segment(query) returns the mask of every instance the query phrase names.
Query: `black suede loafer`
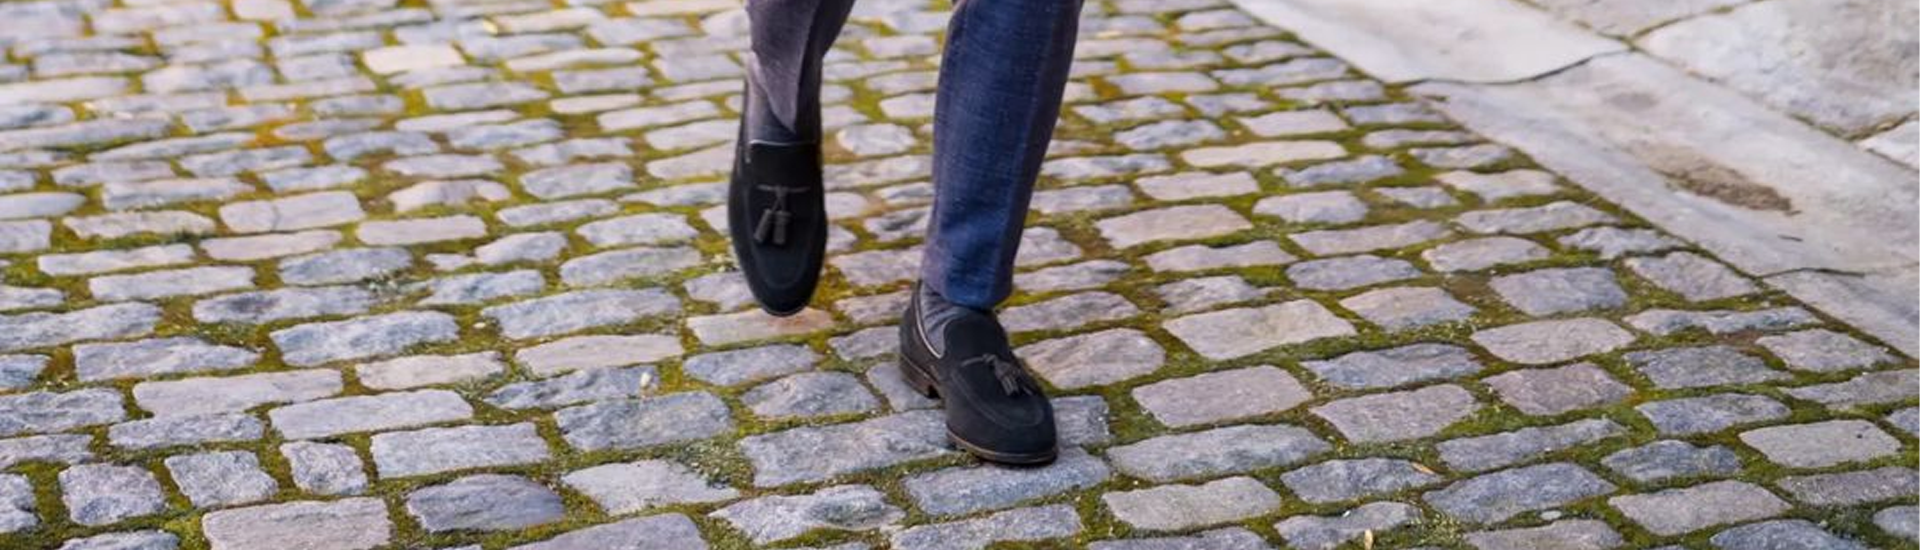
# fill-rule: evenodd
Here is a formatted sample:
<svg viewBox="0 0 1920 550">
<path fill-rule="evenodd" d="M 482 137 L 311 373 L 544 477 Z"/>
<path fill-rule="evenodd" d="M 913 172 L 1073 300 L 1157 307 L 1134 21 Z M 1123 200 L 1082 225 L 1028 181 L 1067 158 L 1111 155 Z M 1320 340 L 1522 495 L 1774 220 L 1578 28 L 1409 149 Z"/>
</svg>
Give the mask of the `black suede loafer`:
<svg viewBox="0 0 1920 550">
<path fill-rule="evenodd" d="M 992 315 L 970 310 L 948 323 L 941 335 L 928 335 L 921 325 L 917 290 L 901 325 L 901 356 L 904 379 L 926 396 L 943 398 L 949 438 L 958 446 L 986 461 L 1016 465 L 1039 465 L 1052 462 L 1058 454 L 1056 427 L 1052 406 L 1036 381 L 1013 354 L 1004 329 Z M 937 355 L 927 343 L 928 338 L 944 338 L 944 353 Z"/>
<path fill-rule="evenodd" d="M 728 201 L 728 223 L 732 244 L 748 287 L 762 309 L 775 316 L 793 315 L 806 308 L 818 283 L 828 237 L 819 143 L 776 143 L 747 141 L 743 133 L 737 145 Z"/>
</svg>

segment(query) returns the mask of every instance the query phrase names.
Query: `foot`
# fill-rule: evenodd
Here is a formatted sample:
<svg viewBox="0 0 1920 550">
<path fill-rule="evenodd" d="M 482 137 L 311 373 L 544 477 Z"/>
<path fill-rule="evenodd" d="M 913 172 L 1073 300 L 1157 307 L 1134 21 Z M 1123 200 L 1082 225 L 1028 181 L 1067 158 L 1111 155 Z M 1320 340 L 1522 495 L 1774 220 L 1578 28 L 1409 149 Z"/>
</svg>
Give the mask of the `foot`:
<svg viewBox="0 0 1920 550">
<path fill-rule="evenodd" d="M 926 302 L 940 300 L 936 294 L 917 290 L 903 319 L 901 354 L 903 374 L 908 383 L 927 396 L 944 398 L 948 437 L 965 450 L 985 460 L 1004 464 L 1033 465 L 1050 463 L 1057 455 L 1057 438 L 1052 406 L 1037 382 L 1013 354 L 1004 329 L 992 314 L 949 304 Z M 928 310 L 936 311 L 937 318 L 929 319 Z"/>
<path fill-rule="evenodd" d="M 818 283 L 827 239 L 827 219 L 824 206 L 819 142 L 780 143 L 750 140 L 744 128 L 738 141 L 728 200 L 728 224 L 732 244 L 749 289 L 763 310 L 775 316 L 793 315 L 806 308 Z"/>
</svg>

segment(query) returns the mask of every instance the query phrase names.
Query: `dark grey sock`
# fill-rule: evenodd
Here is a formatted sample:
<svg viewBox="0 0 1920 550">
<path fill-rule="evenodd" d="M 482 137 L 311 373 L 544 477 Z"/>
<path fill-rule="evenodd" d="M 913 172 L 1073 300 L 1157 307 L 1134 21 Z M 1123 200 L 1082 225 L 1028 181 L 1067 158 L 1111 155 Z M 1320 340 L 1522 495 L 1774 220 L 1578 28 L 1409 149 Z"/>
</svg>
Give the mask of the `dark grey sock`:
<svg viewBox="0 0 1920 550">
<path fill-rule="evenodd" d="M 768 103 L 765 92 L 755 83 L 753 90 L 747 94 L 745 101 L 746 132 L 749 140 L 779 143 L 795 143 L 809 141 L 780 120 Z"/>
<path fill-rule="evenodd" d="M 949 301 L 929 287 L 923 284 L 918 287 L 920 306 L 919 312 L 920 316 L 919 320 L 927 335 L 928 344 L 935 354 L 944 354 L 945 340 L 945 328 L 953 321 L 973 309 Z"/>
</svg>

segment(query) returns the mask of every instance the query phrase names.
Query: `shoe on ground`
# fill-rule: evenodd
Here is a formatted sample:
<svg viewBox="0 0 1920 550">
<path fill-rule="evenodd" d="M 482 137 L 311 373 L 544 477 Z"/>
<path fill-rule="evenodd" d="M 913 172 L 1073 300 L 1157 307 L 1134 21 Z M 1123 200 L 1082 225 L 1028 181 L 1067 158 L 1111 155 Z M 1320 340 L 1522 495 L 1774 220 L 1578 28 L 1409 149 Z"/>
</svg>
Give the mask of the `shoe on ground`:
<svg viewBox="0 0 1920 550">
<path fill-rule="evenodd" d="M 901 326 L 901 366 L 905 380 L 924 395 L 943 399 L 949 438 L 961 448 L 987 461 L 1016 465 L 1038 465 L 1052 462 L 1059 453 L 1053 407 L 1036 381 L 1012 353 L 1005 330 L 991 314 L 968 309 L 946 324 L 940 335 L 928 335 L 921 324 L 920 292 L 915 291 Z M 927 343 L 929 338 L 944 338 L 944 353 L 937 355 Z"/>
<path fill-rule="evenodd" d="M 728 198 L 728 228 L 735 254 L 751 293 L 764 311 L 775 316 L 793 315 L 806 308 L 818 283 L 828 237 L 819 143 L 775 143 L 747 140 L 743 131 L 737 145 Z"/>
</svg>

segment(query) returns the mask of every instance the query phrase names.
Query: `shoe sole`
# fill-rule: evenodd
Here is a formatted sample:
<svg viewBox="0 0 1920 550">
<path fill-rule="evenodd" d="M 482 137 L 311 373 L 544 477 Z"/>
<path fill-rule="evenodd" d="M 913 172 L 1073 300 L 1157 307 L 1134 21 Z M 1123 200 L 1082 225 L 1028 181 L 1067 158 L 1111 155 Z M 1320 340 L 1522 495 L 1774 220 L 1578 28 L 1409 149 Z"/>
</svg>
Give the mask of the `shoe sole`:
<svg viewBox="0 0 1920 550">
<path fill-rule="evenodd" d="M 948 430 L 946 435 L 955 445 L 983 460 L 1002 464 L 1020 466 L 1031 466 L 1048 464 L 1055 460 L 1058 454 L 1057 448 L 1038 453 L 1011 453 L 996 451 L 984 448 L 967 440 Z M 939 399 L 939 392 L 937 383 L 928 370 L 912 361 L 903 354 L 900 360 L 904 380 L 915 390 L 927 398 Z"/>
</svg>

